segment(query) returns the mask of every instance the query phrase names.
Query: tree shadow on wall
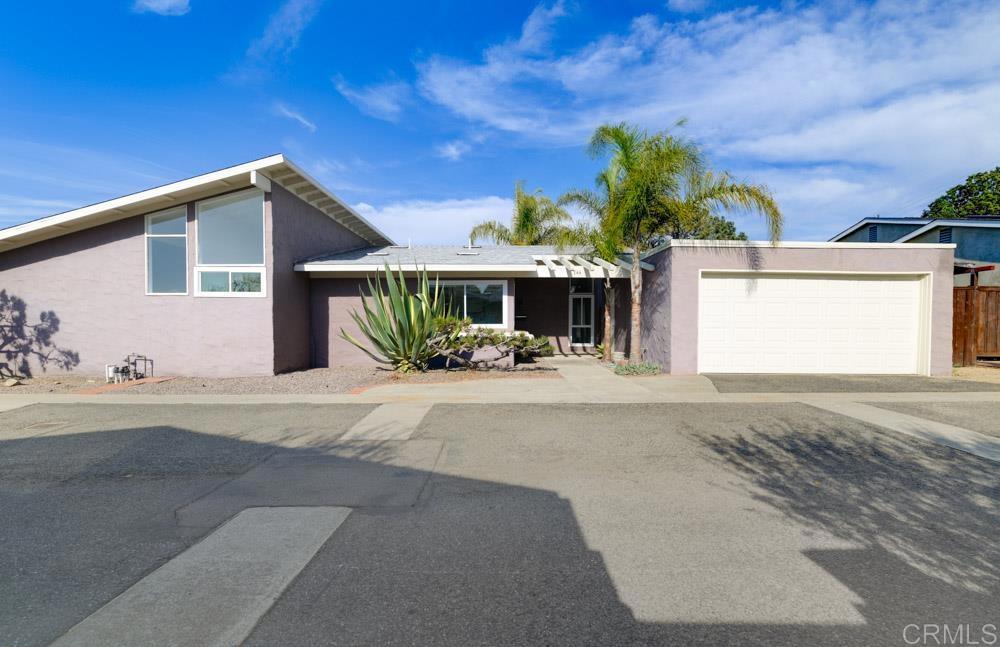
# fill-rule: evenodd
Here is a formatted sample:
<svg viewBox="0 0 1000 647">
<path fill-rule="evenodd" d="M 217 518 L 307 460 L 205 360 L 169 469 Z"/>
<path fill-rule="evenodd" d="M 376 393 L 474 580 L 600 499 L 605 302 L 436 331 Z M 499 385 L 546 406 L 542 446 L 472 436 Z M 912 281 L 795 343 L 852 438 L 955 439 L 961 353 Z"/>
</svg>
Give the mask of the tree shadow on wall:
<svg viewBox="0 0 1000 647">
<path fill-rule="evenodd" d="M 80 363 L 79 353 L 57 346 L 53 339 L 60 327 L 60 321 L 54 310 L 40 312 L 38 323 L 28 323 L 27 308 L 24 300 L 0 288 L 0 377 L 32 377 L 32 365 L 36 366 L 44 372 L 50 365 L 65 370 L 70 370 Z"/>
</svg>

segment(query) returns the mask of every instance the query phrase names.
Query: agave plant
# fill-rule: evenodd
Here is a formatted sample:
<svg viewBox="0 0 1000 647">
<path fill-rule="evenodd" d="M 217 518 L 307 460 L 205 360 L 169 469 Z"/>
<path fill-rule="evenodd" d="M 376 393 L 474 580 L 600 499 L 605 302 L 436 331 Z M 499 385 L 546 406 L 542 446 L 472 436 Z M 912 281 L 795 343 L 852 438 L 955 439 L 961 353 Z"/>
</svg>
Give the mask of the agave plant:
<svg viewBox="0 0 1000 647">
<path fill-rule="evenodd" d="M 368 297 L 362 291 L 363 315 L 354 310 L 350 315 L 370 343 L 371 349 L 341 328 L 341 336 L 380 363 L 392 365 L 397 372 L 424 371 L 430 361 L 437 353 L 428 342 L 435 335 L 438 322 L 447 316 L 447 305 L 436 284 L 432 292 L 426 270 L 419 273 L 415 292 L 410 293 L 401 266 L 396 276 L 386 263 L 384 270 L 385 290 L 379 272 L 373 279 L 368 279 Z"/>
</svg>

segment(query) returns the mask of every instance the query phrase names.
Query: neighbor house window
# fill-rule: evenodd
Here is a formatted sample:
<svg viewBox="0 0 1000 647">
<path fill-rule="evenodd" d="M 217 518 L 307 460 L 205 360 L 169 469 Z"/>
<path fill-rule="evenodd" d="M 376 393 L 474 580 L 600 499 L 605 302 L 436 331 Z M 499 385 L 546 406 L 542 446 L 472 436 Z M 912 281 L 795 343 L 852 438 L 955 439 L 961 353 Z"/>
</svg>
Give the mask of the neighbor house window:
<svg viewBox="0 0 1000 647">
<path fill-rule="evenodd" d="M 145 219 L 146 292 L 151 295 L 180 295 L 187 294 L 187 208 L 183 206 L 165 211 L 147 215 Z"/>
<path fill-rule="evenodd" d="M 440 281 L 441 297 L 445 299 L 454 315 L 461 318 L 468 318 L 476 325 L 487 327 L 504 327 L 506 319 L 506 298 L 507 286 L 506 281 Z"/>
<path fill-rule="evenodd" d="M 264 296 L 265 290 L 264 243 L 264 215 L 263 192 L 253 189 L 198 202 L 196 206 L 197 240 L 196 294 L 200 296 Z"/>
</svg>

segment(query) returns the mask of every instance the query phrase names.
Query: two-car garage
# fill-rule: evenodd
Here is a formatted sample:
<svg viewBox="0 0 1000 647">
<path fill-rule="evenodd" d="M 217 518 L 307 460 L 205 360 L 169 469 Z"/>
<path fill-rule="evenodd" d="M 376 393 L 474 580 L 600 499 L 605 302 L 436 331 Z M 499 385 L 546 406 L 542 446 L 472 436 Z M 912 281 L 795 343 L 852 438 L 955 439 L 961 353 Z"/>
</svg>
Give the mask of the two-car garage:
<svg viewBox="0 0 1000 647">
<path fill-rule="evenodd" d="M 700 373 L 832 373 L 911 374 L 926 372 L 926 284 L 930 281 L 928 274 L 824 274 L 749 272 L 705 272 L 699 279 L 699 330 L 698 365 Z"/>
<path fill-rule="evenodd" d="M 656 268 L 644 278 L 643 299 L 650 306 L 643 322 L 643 356 L 673 374 L 720 373 L 841 374 L 903 374 L 948 375 L 951 371 L 951 352 L 953 244 L 902 244 L 785 242 L 773 244 L 753 242 L 674 240 L 645 259 Z"/>
</svg>

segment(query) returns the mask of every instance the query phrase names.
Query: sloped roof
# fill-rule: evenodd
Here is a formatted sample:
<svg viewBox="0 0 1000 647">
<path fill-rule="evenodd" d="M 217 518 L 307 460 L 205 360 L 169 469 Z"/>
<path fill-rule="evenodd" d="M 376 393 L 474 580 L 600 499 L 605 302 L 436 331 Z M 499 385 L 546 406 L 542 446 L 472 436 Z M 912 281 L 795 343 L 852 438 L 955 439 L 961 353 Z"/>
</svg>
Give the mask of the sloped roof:
<svg viewBox="0 0 1000 647">
<path fill-rule="evenodd" d="M 385 245 L 393 242 L 390 238 L 283 155 L 277 154 L 263 158 L 61 213 L 45 217 L 0 230 L 0 252 L 122 219 L 156 211 L 221 193 L 252 186 L 270 190 L 270 182 L 276 182 L 373 245 Z"/>
<path fill-rule="evenodd" d="M 372 247 L 302 260 L 299 264 L 318 267 L 325 266 L 369 266 L 375 264 L 381 266 L 388 263 L 390 267 L 420 265 L 496 265 L 500 266 L 513 265 L 535 265 L 535 257 L 540 255 L 551 256 L 577 253 L 581 250 L 569 248 L 557 251 L 555 246 L 481 246 L 436 245 L 432 246 L 390 246 Z"/>
<path fill-rule="evenodd" d="M 949 219 L 939 218 L 935 219 L 922 217 L 886 218 L 873 217 L 862 219 L 850 227 L 830 238 L 829 241 L 837 241 L 866 225 L 890 224 L 899 225 L 911 225 L 915 228 L 893 242 L 903 242 L 939 226 L 967 227 L 987 227 L 991 228 L 1000 227 L 1000 216 L 994 215 L 977 215 L 964 218 Z"/>
<path fill-rule="evenodd" d="M 948 227 L 993 228 L 1000 228 L 1000 217 L 989 218 L 983 217 L 975 218 L 951 219 L 939 219 L 931 220 L 925 225 L 898 238 L 896 242 L 905 242 L 939 227 Z"/>
<path fill-rule="evenodd" d="M 585 277 L 622 277 L 629 266 L 627 254 L 615 263 L 609 263 L 582 253 L 583 249 L 571 247 L 558 249 L 554 246 L 455 246 L 391 246 L 371 247 L 301 260 L 295 266 L 295 270 L 320 275 L 339 275 L 377 272 L 387 265 L 392 269 L 401 268 L 405 273 L 420 269 L 439 274 L 467 275 L 477 273 L 492 276 Z M 643 263 L 644 270 L 653 268 Z"/>
</svg>

